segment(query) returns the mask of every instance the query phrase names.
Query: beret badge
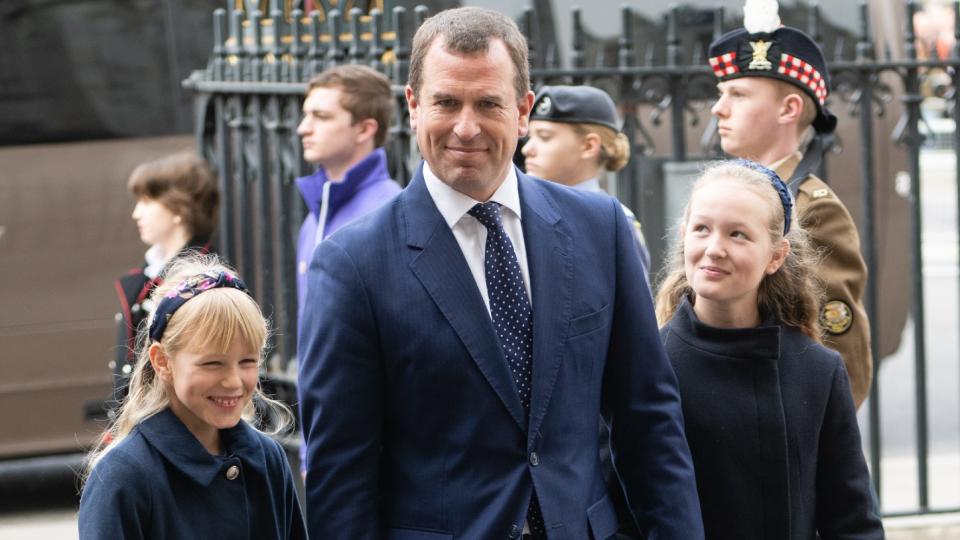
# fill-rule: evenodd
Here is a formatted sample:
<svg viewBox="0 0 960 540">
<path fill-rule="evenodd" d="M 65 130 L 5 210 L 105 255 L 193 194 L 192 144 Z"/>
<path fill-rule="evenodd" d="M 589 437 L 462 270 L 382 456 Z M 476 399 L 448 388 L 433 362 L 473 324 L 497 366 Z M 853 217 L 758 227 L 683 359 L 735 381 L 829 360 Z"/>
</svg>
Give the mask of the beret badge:
<svg viewBox="0 0 960 540">
<path fill-rule="evenodd" d="M 769 42 L 762 40 L 749 42 L 752 50 L 751 60 L 748 66 L 748 70 L 761 70 L 768 71 L 773 69 L 773 65 L 767 58 L 768 52 L 773 42 Z"/>
<path fill-rule="evenodd" d="M 548 96 L 544 96 L 536 106 L 536 114 L 543 116 L 547 116 L 550 114 L 552 107 L 552 99 Z"/>
</svg>

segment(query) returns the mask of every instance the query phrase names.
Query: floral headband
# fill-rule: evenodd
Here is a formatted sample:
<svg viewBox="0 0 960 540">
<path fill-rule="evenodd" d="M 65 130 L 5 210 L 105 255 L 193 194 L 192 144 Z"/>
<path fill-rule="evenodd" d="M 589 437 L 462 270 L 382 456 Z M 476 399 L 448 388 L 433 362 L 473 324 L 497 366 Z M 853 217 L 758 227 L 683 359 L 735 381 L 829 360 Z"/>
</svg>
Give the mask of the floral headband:
<svg viewBox="0 0 960 540">
<path fill-rule="evenodd" d="M 793 205 L 793 199 L 786 185 L 776 172 L 760 164 L 750 160 L 742 159 L 736 159 L 731 163 L 754 170 L 761 173 L 769 179 L 773 187 L 777 191 L 784 209 L 784 229 L 783 234 L 785 235 L 789 232 L 791 224 L 791 217 Z"/>
<path fill-rule="evenodd" d="M 227 272 L 209 272 L 190 277 L 179 284 L 162 298 L 154 313 L 154 317 L 149 329 L 149 336 L 153 341 L 160 342 L 169 320 L 182 305 L 195 296 L 207 290 L 218 288 L 233 288 L 245 292 L 249 291 L 241 279 Z"/>
</svg>

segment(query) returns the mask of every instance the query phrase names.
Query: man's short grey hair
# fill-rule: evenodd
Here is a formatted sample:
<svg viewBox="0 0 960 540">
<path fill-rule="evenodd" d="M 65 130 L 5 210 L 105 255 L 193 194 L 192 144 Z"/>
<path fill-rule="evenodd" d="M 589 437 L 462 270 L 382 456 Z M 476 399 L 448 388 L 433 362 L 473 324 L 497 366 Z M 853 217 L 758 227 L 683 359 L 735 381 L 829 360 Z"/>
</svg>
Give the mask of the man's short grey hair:
<svg viewBox="0 0 960 540">
<path fill-rule="evenodd" d="M 498 12 L 484 8 L 472 7 L 463 7 L 442 11 L 426 20 L 417 31 L 413 40 L 408 82 L 415 96 L 419 96 L 422 83 L 424 61 L 427 53 L 437 38 L 442 36 L 444 48 L 450 52 L 469 55 L 487 52 L 492 39 L 500 39 L 507 48 L 515 69 L 514 84 L 518 101 L 530 90 L 528 48 L 526 40 L 513 20 Z"/>
</svg>

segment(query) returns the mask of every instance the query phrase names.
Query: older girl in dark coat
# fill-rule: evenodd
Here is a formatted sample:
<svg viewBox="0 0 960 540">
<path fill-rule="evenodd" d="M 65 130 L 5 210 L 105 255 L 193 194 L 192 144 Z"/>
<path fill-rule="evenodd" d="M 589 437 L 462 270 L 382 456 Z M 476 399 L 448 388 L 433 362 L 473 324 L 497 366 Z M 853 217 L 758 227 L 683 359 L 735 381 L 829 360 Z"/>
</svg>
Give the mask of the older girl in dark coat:
<svg viewBox="0 0 960 540">
<path fill-rule="evenodd" d="M 696 184 L 680 225 L 680 239 L 671 269 L 656 299 L 665 347 L 679 380 L 688 441 L 694 461 L 706 535 L 710 539 L 763 540 L 778 539 L 881 539 L 885 534 L 873 503 L 848 378 L 837 353 L 821 346 L 817 312 L 819 288 L 809 272 L 815 262 L 802 229 L 796 224 L 789 192 L 776 173 L 750 161 L 723 162 L 707 170 Z"/>
<path fill-rule="evenodd" d="M 167 279 L 150 294 L 156 306 L 148 321 L 147 334 L 120 413 L 101 445 L 91 453 L 80 504 L 79 527 L 80 539 L 171 538 L 305 539 L 306 533 L 292 475 L 282 446 L 250 425 L 257 410 L 279 420 L 278 429 L 291 422 L 292 414 L 281 404 L 261 395 L 258 385 L 260 362 L 269 329 L 259 308 L 235 274 L 210 257 L 179 259 L 168 268 Z"/>
</svg>

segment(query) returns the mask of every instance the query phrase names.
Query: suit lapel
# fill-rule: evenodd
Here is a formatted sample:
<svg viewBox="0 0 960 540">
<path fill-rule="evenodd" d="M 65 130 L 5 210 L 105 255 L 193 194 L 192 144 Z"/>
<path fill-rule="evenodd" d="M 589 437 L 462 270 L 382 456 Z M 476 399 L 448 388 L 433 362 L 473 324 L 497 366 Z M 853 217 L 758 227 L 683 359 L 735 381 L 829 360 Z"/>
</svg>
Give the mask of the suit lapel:
<svg viewBox="0 0 960 540">
<path fill-rule="evenodd" d="M 408 246 L 421 252 L 413 257 L 410 267 L 459 337 L 482 373 L 521 429 L 527 431 L 527 418 L 502 352 L 488 312 L 458 243 L 436 207 L 426 188 L 421 169 L 401 197 L 400 226 L 405 229 Z"/>
<path fill-rule="evenodd" d="M 564 333 L 570 317 L 573 273 L 570 237 L 562 231 L 560 214 L 546 191 L 534 181 L 518 172 L 523 226 L 531 284 L 533 311 L 533 384 L 531 402 L 530 434 L 534 434 L 539 429 L 551 398 L 562 357 L 561 347 L 565 338 Z"/>
</svg>

